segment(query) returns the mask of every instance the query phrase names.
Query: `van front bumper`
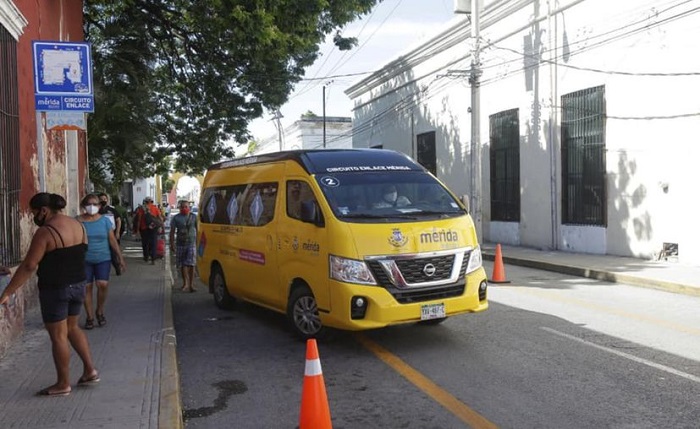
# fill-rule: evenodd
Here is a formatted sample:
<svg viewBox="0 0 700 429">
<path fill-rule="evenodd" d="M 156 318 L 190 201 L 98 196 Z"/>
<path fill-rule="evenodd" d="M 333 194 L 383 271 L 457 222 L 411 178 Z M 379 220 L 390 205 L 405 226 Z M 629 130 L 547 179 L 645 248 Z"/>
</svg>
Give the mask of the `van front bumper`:
<svg viewBox="0 0 700 429">
<path fill-rule="evenodd" d="M 359 330 L 379 328 L 395 324 L 410 323 L 421 321 L 421 311 L 424 306 L 443 303 L 446 317 L 467 313 L 474 313 L 484 311 L 489 307 L 485 287 L 487 280 L 484 268 L 480 268 L 466 276 L 466 286 L 461 294 L 442 298 L 438 292 L 435 298 L 424 299 L 402 298 L 401 294 L 393 293 L 381 286 L 370 286 L 346 283 L 330 280 L 330 309 L 320 313 L 322 323 L 327 326 L 347 330 Z M 352 317 L 352 302 L 359 297 L 364 299 L 366 303 L 366 309 L 362 318 Z M 441 288 L 432 288 L 437 292 Z M 479 291 L 482 286 L 481 297 Z"/>
</svg>

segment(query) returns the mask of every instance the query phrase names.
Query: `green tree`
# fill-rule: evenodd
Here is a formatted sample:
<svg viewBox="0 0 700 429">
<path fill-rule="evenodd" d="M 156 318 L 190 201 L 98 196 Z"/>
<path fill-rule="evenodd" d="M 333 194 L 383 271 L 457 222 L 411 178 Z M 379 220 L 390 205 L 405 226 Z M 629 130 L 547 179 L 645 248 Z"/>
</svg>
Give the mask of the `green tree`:
<svg viewBox="0 0 700 429">
<path fill-rule="evenodd" d="M 341 36 L 342 27 L 368 12 L 381 0 L 161 0 L 84 0 L 85 38 L 92 43 L 94 69 L 95 109 L 88 126 L 90 153 L 91 177 L 97 183 L 162 174 L 169 169 L 168 158 L 172 158 L 176 171 L 198 174 L 220 159 L 233 156 L 231 142 L 243 144 L 249 140 L 248 122 L 262 115 L 264 108 L 275 109 L 286 102 L 294 84 L 302 78 L 304 71 L 319 56 L 319 46 L 332 32 L 334 43 L 341 49 L 350 49 L 358 43 L 355 39 Z"/>
</svg>

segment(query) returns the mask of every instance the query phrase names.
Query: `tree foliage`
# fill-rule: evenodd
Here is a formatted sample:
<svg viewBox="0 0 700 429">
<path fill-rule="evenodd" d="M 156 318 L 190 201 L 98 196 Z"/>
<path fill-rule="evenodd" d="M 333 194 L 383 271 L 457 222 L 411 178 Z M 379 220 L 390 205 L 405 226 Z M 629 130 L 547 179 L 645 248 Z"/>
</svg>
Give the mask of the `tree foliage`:
<svg viewBox="0 0 700 429">
<path fill-rule="evenodd" d="M 233 155 L 230 142 L 248 143 L 247 124 L 262 115 L 264 107 L 271 110 L 285 104 L 294 85 L 319 55 L 319 45 L 334 31 L 334 43 L 341 49 L 348 49 L 356 44 L 356 39 L 343 37 L 340 31 L 344 25 L 367 13 L 379 0 L 84 0 L 85 37 L 92 45 L 94 70 L 95 112 L 90 118 L 88 132 L 91 160 L 91 176 L 99 183 L 162 174 L 169 166 L 166 160 L 173 159 L 176 170 L 186 173 L 202 173 L 211 163 Z"/>
</svg>

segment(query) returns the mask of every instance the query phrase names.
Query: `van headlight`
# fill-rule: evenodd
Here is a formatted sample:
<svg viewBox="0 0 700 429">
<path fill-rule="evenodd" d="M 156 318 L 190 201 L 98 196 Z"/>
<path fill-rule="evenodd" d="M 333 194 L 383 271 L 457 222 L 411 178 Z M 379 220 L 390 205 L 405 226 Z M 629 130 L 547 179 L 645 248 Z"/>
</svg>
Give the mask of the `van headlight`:
<svg viewBox="0 0 700 429">
<path fill-rule="evenodd" d="M 354 260 L 331 255 L 329 258 L 330 272 L 331 278 L 343 282 L 360 284 L 373 285 L 377 284 L 366 263 L 362 261 Z"/>
<path fill-rule="evenodd" d="M 468 274 L 476 270 L 482 266 L 482 256 L 480 246 L 476 246 L 470 253 L 468 258 L 469 258 L 467 267 L 466 272 Z"/>
</svg>

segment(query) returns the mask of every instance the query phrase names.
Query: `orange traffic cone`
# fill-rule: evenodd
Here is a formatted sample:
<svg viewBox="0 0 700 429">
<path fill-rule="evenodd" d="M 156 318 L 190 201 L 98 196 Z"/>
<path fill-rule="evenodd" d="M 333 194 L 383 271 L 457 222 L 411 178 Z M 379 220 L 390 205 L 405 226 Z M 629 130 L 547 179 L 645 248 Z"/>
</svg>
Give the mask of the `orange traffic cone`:
<svg viewBox="0 0 700 429">
<path fill-rule="evenodd" d="M 305 374 L 303 384 L 299 429 L 332 429 L 329 406 L 324 383 L 319 355 L 315 339 L 308 339 L 307 344 Z"/>
<path fill-rule="evenodd" d="M 502 258 L 501 244 L 497 244 L 496 249 L 492 278 L 489 281 L 492 283 L 510 283 L 506 279 L 504 266 Z"/>
</svg>

